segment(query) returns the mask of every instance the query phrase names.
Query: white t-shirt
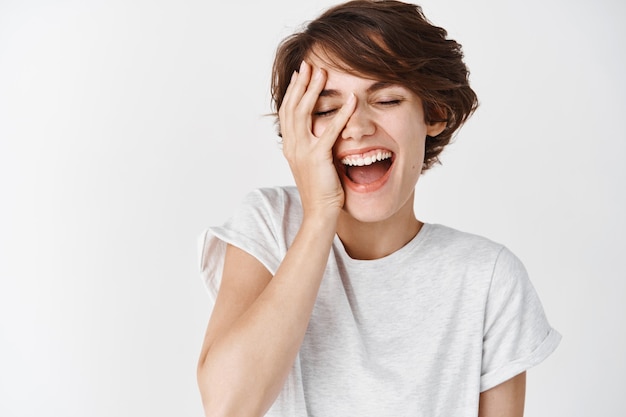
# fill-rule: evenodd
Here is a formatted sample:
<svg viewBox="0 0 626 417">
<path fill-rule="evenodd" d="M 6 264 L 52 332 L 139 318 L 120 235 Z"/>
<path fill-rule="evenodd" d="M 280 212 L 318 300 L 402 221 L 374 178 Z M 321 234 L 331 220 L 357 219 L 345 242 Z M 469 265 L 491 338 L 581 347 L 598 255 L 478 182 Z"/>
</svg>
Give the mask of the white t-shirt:
<svg viewBox="0 0 626 417">
<path fill-rule="evenodd" d="M 436 224 L 424 224 L 417 236 L 405 246 L 387 257 L 374 260 L 356 260 L 349 257 L 339 238 L 335 237 L 317 299 L 303 343 L 283 390 L 266 416 L 297 417 L 372 416 L 477 417 L 479 393 L 501 383 L 541 362 L 557 347 L 561 336 L 550 327 L 538 297 L 521 262 L 506 248 L 487 239 Z M 210 228 L 202 235 L 200 244 L 202 277 L 214 301 L 221 280 L 226 242 L 251 253 L 274 275 L 302 221 L 302 208 L 296 187 L 278 187 L 257 190 L 248 195 L 243 204 L 223 226 Z"/>
</svg>

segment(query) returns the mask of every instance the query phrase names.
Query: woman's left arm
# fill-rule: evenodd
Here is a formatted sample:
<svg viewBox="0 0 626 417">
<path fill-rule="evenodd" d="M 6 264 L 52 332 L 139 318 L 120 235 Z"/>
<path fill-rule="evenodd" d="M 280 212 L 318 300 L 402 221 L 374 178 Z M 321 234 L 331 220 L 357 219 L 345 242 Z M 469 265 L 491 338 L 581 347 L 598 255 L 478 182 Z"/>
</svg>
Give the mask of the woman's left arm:
<svg viewBox="0 0 626 417">
<path fill-rule="evenodd" d="M 480 394 L 478 417 L 523 417 L 524 411 L 526 380 L 526 371 Z"/>
</svg>

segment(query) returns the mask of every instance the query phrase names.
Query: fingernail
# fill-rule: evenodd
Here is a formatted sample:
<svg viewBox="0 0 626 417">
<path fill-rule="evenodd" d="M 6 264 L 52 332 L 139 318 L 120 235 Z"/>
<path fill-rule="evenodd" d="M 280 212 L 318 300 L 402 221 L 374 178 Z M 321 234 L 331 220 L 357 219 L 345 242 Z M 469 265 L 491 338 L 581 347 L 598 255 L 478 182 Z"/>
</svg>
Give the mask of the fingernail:
<svg viewBox="0 0 626 417">
<path fill-rule="evenodd" d="M 322 70 L 318 68 L 317 70 L 316 68 L 313 79 L 316 80 L 320 79 L 322 76 Z"/>
<path fill-rule="evenodd" d="M 299 70 L 300 71 L 301 71 L 305 68 L 306 62 L 303 60 L 301 63 Z"/>
</svg>

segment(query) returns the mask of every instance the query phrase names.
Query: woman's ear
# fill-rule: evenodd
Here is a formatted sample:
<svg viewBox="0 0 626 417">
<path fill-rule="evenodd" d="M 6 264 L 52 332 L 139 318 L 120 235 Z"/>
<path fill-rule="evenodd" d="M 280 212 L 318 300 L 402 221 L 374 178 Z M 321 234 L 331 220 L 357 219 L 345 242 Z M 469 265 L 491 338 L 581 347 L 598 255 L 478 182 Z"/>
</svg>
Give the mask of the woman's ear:
<svg viewBox="0 0 626 417">
<path fill-rule="evenodd" d="M 427 135 L 431 137 L 434 137 L 440 134 L 445 129 L 447 122 L 445 121 L 438 121 L 431 123 L 427 124 Z"/>
<path fill-rule="evenodd" d="M 439 105 L 435 104 L 425 105 L 425 111 L 427 115 L 426 119 L 427 123 L 427 136 L 434 137 L 440 134 L 446 128 L 447 122 L 447 112 L 445 108 Z"/>
</svg>

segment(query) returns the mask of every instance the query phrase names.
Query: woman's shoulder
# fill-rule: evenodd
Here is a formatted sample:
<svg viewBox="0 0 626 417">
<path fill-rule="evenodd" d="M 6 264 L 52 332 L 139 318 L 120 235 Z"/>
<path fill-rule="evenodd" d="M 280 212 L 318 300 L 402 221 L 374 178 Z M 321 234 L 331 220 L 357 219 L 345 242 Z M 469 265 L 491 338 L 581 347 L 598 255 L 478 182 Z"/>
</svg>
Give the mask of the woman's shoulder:
<svg viewBox="0 0 626 417">
<path fill-rule="evenodd" d="M 243 200 L 239 210 L 256 212 L 259 216 L 270 218 L 277 218 L 288 221 L 297 221 L 301 218 L 302 208 L 299 192 L 295 186 L 274 186 L 272 187 L 263 187 L 254 189 L 248 192 Z"/>
<path fill-rule="evenodd" d="M 437 223 L 429 223 L 428 226 L 430 236 L 444 244 L 451 244 L 465 246 L 494 247 L 502 247 L 502 245 L 486 236 Z"/>
<path fill-rule="evenodd" d="M 437 263 L 446 265 L 450 268 L 457 268 L 464 271 L 482 271 L 480 275 L 489 278 L 490 283 L 494 277 L 505 286 L 515 287 L 520 280 L 527 280 L 527 272 L 525 266 L 518 256 L 514 253 L 504 244 L 478 234 L 468 232 L 437 224 L 430 224 L 426 247 L 427 258 L 437 258 Z"/>
<path fill-rule="evenodd" d="M 240 222 L 249 223 L 245 226 L 252 230 L 261 227 L 268 229 L 275 238 L 290 242 L 294 237 L 302 220 L 302 207 L 299 192 L 295 186 L 275 186 L 271 187 L 262 187 L 249 191 L 236 211 L 233 218 Z"/>
<path fill-rule="evenodd" d="M 492 260 L 498 257 L 504 251 L 508 251 L 503 244 L 485 236 L 471 232 L 461 230 L 440 224 L 428 224 L 428 228 L 427 239 L 429 248 L 439 253 L 457 257 L 468 257 L 472 259 L 477 259 Z"/>
<path fill-rule="evenodd" d="M 248 192 L 244 198 L 243 203 L 248 205 L 267 204 L 277 207 L 282 206 L 300 206 L 300 198 L 298 190 L 295 186 L 273 186 L 271 187 L 262 187 L 254 189 Z"/>
</svg>

